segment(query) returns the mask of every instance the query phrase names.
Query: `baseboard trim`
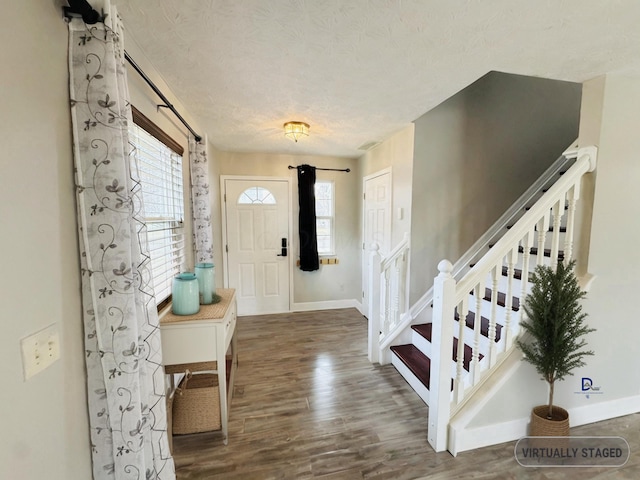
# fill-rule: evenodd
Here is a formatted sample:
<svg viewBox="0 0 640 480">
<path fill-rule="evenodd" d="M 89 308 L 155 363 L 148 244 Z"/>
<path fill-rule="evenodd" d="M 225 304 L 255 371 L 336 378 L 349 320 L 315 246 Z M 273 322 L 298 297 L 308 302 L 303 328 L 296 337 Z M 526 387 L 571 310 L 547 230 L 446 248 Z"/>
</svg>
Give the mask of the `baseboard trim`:
<svg viewBox="0 0 640 480">
<path fill-rule="evenodd" d="M 596 403 L 589 405 L 578 407 L 568 409 L 570 416 L 570 423 L 571 427 L 584 425 L 632 414 L 640 412 L 640 395 L 634 396 Z"/>
<path fill-rule="evenodd" d="M 454 456 L 461 452 L 507 442 L 515 441 L 522 437 L 527 435 L 527 429 L 530 419 L 526 417 L 502 423 L 473 428 L 457 429 L 450 425 L 449 430 L 449 451 Z M 640 402 L 640 395 L 637 395 L 580 407 L 569 408 L 570 422 L 572 428 L 615 418 L 640 412 L 639 408 Z"/>
<path fill-rule="evenodd" d="M 362 314 L 362 304 L 354 299 L 345 299 L 343 300 L 337 300 L 313 302 L 307 302 L 293 303 L 291 306 L 291 311 L 296 312 L 320 310 L 325 310 L 349 308 L 356 308 Z"/>
</svg>

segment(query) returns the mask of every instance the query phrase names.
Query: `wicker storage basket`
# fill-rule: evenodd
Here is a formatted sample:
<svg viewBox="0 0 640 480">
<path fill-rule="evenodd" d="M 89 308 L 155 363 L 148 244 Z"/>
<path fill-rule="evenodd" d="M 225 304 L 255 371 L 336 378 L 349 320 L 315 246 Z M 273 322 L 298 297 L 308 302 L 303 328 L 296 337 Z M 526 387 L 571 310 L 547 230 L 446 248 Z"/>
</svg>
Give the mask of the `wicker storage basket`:
<svg viewBox="0 0 640 480">
<path fill-rule="evenodd" d="M 567 411 L 561 407 L 553 406 L 553 419 L 547 419 L 548 405 L 542 405 L 533 408 L 531 413 L 530 436 L 569 436 L 569 415 Z"/>
<path fill-rule="evenodd" d="M 193 374 L 188 370 L 175 393 L 173 403 L 173 434 L 188 434 L 219 430 L 221 426 L 220 411 L 219 388 L 217 381 L 217 375 L 211 374 Z"/>
</svg>

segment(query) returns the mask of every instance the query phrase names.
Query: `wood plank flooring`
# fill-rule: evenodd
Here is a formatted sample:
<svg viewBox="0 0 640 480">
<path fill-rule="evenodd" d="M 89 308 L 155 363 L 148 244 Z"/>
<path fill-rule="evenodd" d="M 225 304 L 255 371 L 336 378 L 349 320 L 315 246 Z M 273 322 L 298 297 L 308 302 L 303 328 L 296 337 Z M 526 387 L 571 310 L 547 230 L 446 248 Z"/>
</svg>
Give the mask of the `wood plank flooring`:
<svg viewBox="0 0 640 480">
<path fill-rule="evenodd" d="M 367 320 L 354 309 L 276 315 L 239 317 L 238 322 L 239 364 L 229 423 L 229 445 L 223 445 L 219 432 L 174 436 L 174 456 L 178 480 L 197 479 L 254 480 L 291 479 L 355 480 L 360 479 L 555 479 L 568 478 L 591 479 L 640 479 L 640 414 L 573 429 L 573 435 L 621 435 L 630 442 L 632 456 L 628 464 L 620 469 L 524 469 L 513 457 L 514 442 L 463 453 L 454 458 L 447 452 L 435 454 L 427 441 L 427 407 L 392 366 L 371 365 L 366 358 Z"/>
</svg>

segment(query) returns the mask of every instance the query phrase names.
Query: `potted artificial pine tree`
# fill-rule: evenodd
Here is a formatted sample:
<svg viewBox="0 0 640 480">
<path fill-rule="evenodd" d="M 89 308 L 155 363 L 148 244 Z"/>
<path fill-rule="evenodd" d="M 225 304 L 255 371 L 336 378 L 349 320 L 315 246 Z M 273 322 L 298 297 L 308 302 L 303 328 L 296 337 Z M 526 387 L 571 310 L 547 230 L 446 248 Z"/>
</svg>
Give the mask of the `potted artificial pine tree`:
<svg viewBox="0 0 640 480">
<path fill-rule="evenodd" d="M 524 359 L 533 365 L 537 371 L 548 384 L 549 390 L 548 404 L 534 407 L 532 411 L 530 436 L 569 436 L 569 416 L 567 410 L 553 405 L 554 383 L 569 375 L 573 375 L 572 370 L 584 365 L 583 357 L 593 355 L 593 351 L 585 350 L 586 342 L 583 336 L 596 329 L 586 327 L 585 321 L 587 314 L 582 311 L 580 300 L 586 297 L 586 292 L 582 291 L 574 272 L 575 260 L 565 265 L 563 261 L 558 261 L 557 267 L 537 266 L 531 278 L 532 286 L 531 293 L 526 296 L 523 307 L 526 319 L 520 324 L 527 334 L 518 339 L 517 343 L 524 355 Z"/>
</svg>

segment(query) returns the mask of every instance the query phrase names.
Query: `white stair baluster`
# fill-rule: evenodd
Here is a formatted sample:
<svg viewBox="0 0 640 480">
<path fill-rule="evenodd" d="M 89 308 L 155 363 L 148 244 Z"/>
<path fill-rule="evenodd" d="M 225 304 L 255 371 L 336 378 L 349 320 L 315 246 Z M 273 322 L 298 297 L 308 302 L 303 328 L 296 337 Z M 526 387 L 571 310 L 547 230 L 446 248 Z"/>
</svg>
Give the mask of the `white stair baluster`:
<svg viewBox="0 0 640 480">
<path fill-rule="evenodd" d="M 457 307 L 459 320 L 458 331 L 458 346 L 456 364 L 456 376 L 454 384 L 454 404 L 458 404 L 462 400 L 464 393 L 464 349 L 465 341 L 464 337 L 465 331 L 465 319 L 469 312 L 468 305 L 468 298 L 466 295 Z"/>
<path fill-rule="evenodd" d="M 391 297 L 390 293 L 390 269 L 388 268 L 384 270 L 384 313 L 382 335 L 384 337 L 389 333 L 390 325 Z"/>
<path fill-rule="evenodd" d="M 474 385 L 479 381 L 480 377 L 479 359 L 481 328 L 481 319 L 482 305 L 484 294 L 484 280 L 481 280 L 479 284 L 477 284 L 474 291 L 476 298 L 474 329 L 474 338 L 472 355 L 472 359 L 469 371 L 471 376 L 471 384 Z"/>
<path fill-rule="evenodd" d="M 498 294 L 498 264 L 491 271 L 491 312 L 489 320 L 488 334 L 489 344 L 489 368 L 493 367 L 497 360 L 497 347 L 495 339 L 496 335 L 497 310 Z"/>
<path fill-rule="evenodd" d="M 394 278 L 393 285 L 394 283 L 393 296 L 393 307 L 392 324 L 395 328 L 399 321 L 400 311 L 400 296 L 401 270 L 401 266 L 402 256 L 399 257 L 394 260 Z"/>
<path fill-rule="evenodd" d="M 538 231 L 537 256 L 537 265 L 543 265 L 544 261 L 544 257 L 545 241 L 547 232 L 549 228 L 549 223 L 550 209 L 539 221 L 537 225 Z"/>
<path fill-rule="evenodd" d="M 553 266 L 557 265 L 558 260 L 560 232 L 560 228 L 563 212 L 564 214 L 564 196 L 552 207 L 552 225 L 553 227 L 552 232 L 551 255 L 551 265 Z"/>
<path fill-rule="evenodd" d="M 529 254 L 533 236 L 534 236 L 534 231 L 532 230 L 526 234 L 521 241 L 523 245 L 523 261 L 521 275 L 521 287 L 520 304 L 522 304 L 528 292 L 529 267 L 530 261 L 530 254 Z M 520 308 L 518 317 L 520 322 L 523 320 L 524 310 Z"/>
<path fill-rule="evenodd" d="M 512 313 L 513 315 L 513 280 L 515 260 L 517 253 L 517 247 L 508 252 L 506 256 L 507 270 L 507 283 L 505 303 L 505 324 L 503 330 L 503 335 L 505 347 L 505 351 L 508 351 L 513 342 Z"/>
</svg>

